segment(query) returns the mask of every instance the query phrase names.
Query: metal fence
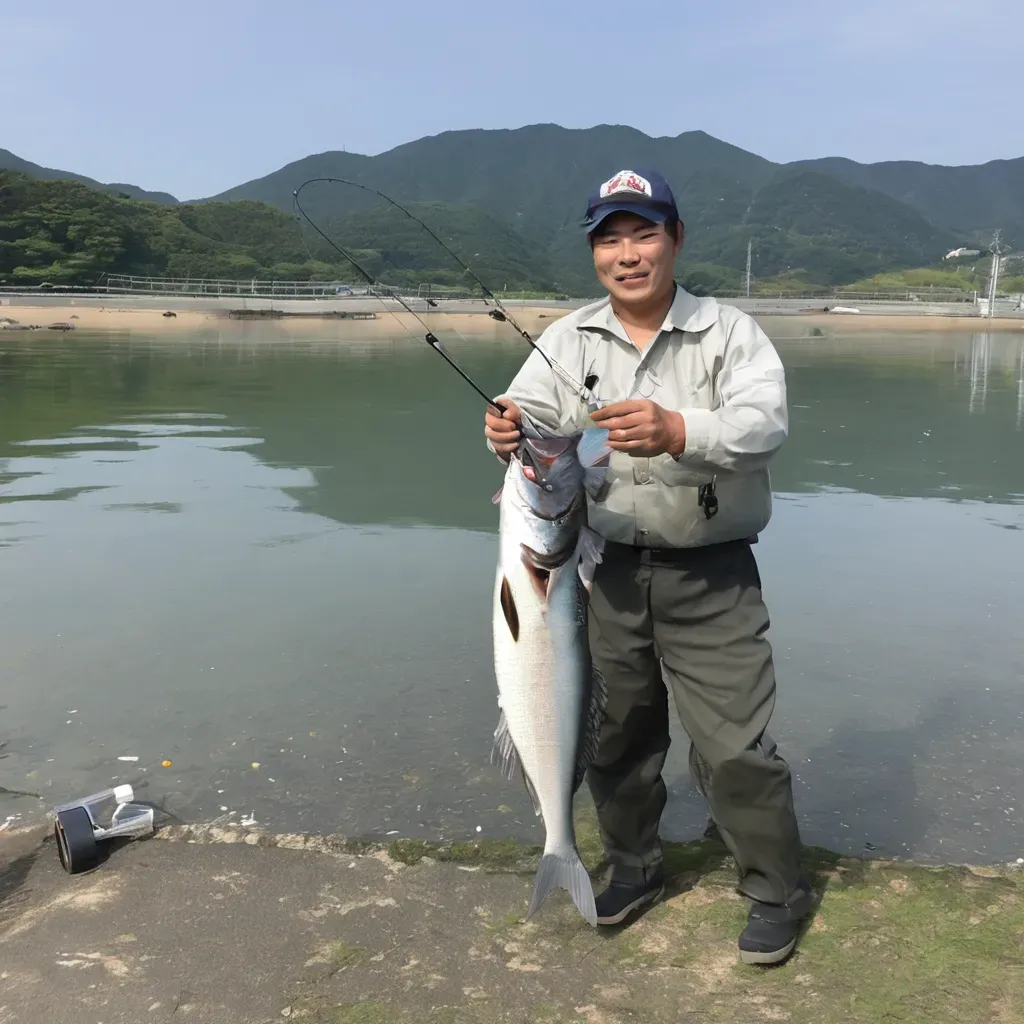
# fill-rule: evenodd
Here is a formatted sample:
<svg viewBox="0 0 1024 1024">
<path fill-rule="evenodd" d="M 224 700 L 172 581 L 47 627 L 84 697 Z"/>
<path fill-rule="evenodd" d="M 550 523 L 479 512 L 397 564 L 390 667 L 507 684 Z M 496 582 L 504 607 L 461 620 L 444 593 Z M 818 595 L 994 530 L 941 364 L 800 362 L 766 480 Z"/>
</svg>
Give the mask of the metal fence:
<svg viewBox="0 0 1024 1024">
<path fill-rule="evenodd" d="M 835 289 L 773 290 L 765 288 L 760 290 L 752 289 L 750 298 L 772 298 L 792 300 L 824 300 L 843 303 L 869 302 L 954 303 L 964 302 L 974 304 L 978 297 L 978 291 L 930 288 L 914 288 L 868 291 L 839 288 Z"/>
<path fill-rule="evenodd" d="M 277 298 L 312 298 L 385 295 L 394 294 L 394 289 L 379 286 L 374 288 L 354 285 L 339 281 L 288 281 L 255 279 L 241 280 L 194 278 L 148 277 L 127 275 L 106 275 L 97 286 L 97 290 L 109 293 L 194 296 L 219 296 Z"/>
<path fill-rule="evenodd" d="M 480 300 L 483 292 L 422 283 L 418 285 L 356 285 L 340 281 L 289 281 L 252 279 L 242 280 L 105 275 L 93 286 L 82 286 L 45 284 L 34 286 L 0 286 L 0 294 L 115 294 L 145 296 L 220 297 L 311 300 L 394 297 L 428 299 L 435 301 Z M 777 290 L 757 286 L 756 281 L 749 299 L 803 301 L 834 305 L 862 302 L 961 304 L 978 305 L 979 291 L 925 287 L 867 291 L 845 288 L 808 288 L 797 290 Z M 508 299 L 528 299 L 543 294 L 545 298 L 571 299 L 569 295 L 528 292 L 499 292 Z M 1000 293 L 1001 300 L 1020 300 L 1017 294 Z M 722 292 L 720 298 L 743 297 Z"/>
<path fill-rule="evenodd" d="M 451 289 L 425 284 L 415 286 L 353 285 L 337 281 L 226 280 L 218 279 L 141 277 L 126 275 L 107 275 L 98 287 L 103 291 L 128 294 L 255 297 L 266 298 L 321 298 L 394 296 L 445 299 L 462 299 L 481 298 L 481 293 L 467 290 Z M 950 302 L 976 302 L 977 291 L 929 288 L 909 288 L 867 292 L 847 289 L 814 288 L 792 291 L 756 290 L 751 297 L 790 299 L 824 299 L 836 301 Z"/>
<path fill-rule="evenodd" d="M 443 299 L 479 299 L 483 292 L 434 285 L 427 283 L 406 286 L 377 283 L 373 285 L 353 284 L 337 280 L 314 280 L 298 281 L 255 279 L 238 280 L 193 278 L 147 277 L 129 275 L 104 275 L 96 287 L 99 291 L 122 294 L 177 295 L 197 297 L 210 296 L 305 299 L 360 297 L 390 297 L 394 296 Z"/>
</svg>

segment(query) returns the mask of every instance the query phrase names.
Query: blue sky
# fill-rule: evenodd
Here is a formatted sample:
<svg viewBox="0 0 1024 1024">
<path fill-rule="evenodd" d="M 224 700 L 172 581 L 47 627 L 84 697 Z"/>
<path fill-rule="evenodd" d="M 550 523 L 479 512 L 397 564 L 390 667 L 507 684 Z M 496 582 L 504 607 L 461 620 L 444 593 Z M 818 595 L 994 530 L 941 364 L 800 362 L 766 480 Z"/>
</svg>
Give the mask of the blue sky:
<svg viewBox="0 0 1024 1024">
<path fill-rule="evenodd" d="M 0 146 L 37 163 L 170 192 L 183 199 L 211 195 L 314 152 L 337 148 L 373 154 L 422 136 L 460 128 L 512 128 L 545 121 L 578 128 L 604 123 L 628 124 L 654 136 L 699 129 L 776 161 L 838 155 L 864 161 L 902 159 L 961 165 L 1024 155 L 1024 25 L 1020 0 L 776 0 L 717 0 L 699 5 L 680 0 L 521 0 L 517 3 L 320 0 L 278 2 L 225 0 L 83 4 L 79 0 L 3 0 L 0 27 L 4 87 L 0 92 Z"/>
</svg>

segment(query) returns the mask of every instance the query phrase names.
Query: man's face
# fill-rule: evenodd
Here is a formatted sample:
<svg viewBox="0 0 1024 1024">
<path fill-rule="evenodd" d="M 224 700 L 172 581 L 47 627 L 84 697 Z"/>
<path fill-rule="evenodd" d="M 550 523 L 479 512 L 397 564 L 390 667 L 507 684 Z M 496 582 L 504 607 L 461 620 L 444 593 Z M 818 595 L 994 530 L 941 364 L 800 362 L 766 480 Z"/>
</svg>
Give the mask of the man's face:
<svg viewBox="0 0 1024 1024">
<path fill-rule="evenodd" d="M 595 269 L 601 285 L 616 299 L 625 304 L 641 305 L 670 291 L 674 275 L 675 258 L 682 244 L 682 227 L 678 228 L 678 238 L 670 237 L 663 223 L 654 223 L 632 213 L 620 212 L 608 217 L 592 235 L 592 247 Z"/>
</svg>

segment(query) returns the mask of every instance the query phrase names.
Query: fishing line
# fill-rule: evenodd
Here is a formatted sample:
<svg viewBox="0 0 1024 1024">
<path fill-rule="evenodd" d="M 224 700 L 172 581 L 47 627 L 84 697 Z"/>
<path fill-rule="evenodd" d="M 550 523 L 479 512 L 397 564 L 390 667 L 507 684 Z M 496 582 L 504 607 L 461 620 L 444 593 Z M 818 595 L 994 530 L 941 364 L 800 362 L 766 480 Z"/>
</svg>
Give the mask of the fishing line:
<svg viewBox="0 0 1024 1024">
<path fill-rule="evenodd" d="M 499 322 L 506 322 L 542 357 L 549 367 L 584 403 L 598 405 L 598 400 L 592 390 L 597 382 L 597 377 L 591 373 L 582 385 L 559 364 L 548 356 L 465 261 L 426 224 L 403 206 L 381 191 L 350 180 L 331 177 L 318 177 L 306 181 L 293 192 L 293 205 L 308 223 L 362 274 L 372 286 L 378 283 L 348 254 L 338 246 L 318 227 L 304 210 L 298 200 L 299 194 L 307 185 L 324 182 L 349 185 L 380 197 L 411 219 L 430 235 L 474 281 L 482 290 L 485 305 L 489 302 L 495 306 L 487 315 Z M 426 325 L 400 297 L 395 295 L 396 299 L 414 316 L 427 332 L 427 340 L 461 375 L 466 376 L 441 350 Z M 489 400 L 492 405 L 502 408 L 499 403 Z M 434 304 L 429 298 L 427 303 Z"/>
<path fill-rule="evenodd" d="M 298 200 L 298 194 L 307 182 L 293 193 L 293 204 L 316 232 L 361 274 L 372 288 L 386 288 L 392 296 L 424 329 L 424 340 L 435 351 L 491 406 L 505 412 L 506 407 L 483 391 L 441 347 L 440 342 L 427 325 L 399 294 L 376 280 L 350 253 L 337 244 L 312 221 L 302 208 Z M 408 325 L 404 323 L 394 310 L 388 308 L 383 296 L 378 296 L 386 310 L 392 313 L 403 327 L 413 337 L 417 336 Z M 313 181 L 330 179 L 310 179 Z"/>
</svg>

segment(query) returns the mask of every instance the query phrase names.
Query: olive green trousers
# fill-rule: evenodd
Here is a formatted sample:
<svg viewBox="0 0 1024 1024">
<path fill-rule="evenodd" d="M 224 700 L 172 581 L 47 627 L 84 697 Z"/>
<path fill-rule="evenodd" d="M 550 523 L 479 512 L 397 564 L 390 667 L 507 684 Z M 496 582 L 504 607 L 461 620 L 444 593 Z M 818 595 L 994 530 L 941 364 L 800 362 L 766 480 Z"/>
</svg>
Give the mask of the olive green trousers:
<svg viewBox="0 0 1024 1024">
<path fill-rule="evenodd" d="M 659 823 L 667 799 L 662 770 L 670 743 L 668 691 L 670 686 L 680 721 L 690 740 L 689 768 L 723 840 L 737 862 L 740 892 L 762 902 L 785 903 L 798 887 L 800 840 L 793 802 L 790 770 L 766 730 L 774 708 L 776 687 L 772 651 L 765 634 L 770 624 L 751 543 L 743 541 L 691 549 L 650 550 L 608 543 L 592 588 L 589 616 L 590 644 L 594 662 L 605 678 L 609 697 L 598 756 L 586 776 L 596 806 L 600 831 L 613 877 L 641 881 L 662 863 Z"/>
</svg>

